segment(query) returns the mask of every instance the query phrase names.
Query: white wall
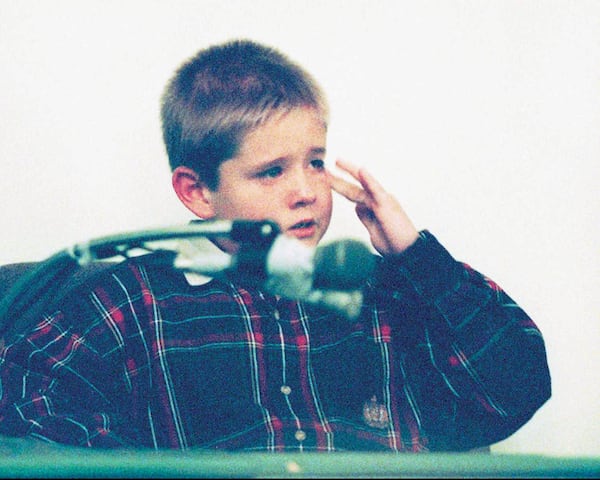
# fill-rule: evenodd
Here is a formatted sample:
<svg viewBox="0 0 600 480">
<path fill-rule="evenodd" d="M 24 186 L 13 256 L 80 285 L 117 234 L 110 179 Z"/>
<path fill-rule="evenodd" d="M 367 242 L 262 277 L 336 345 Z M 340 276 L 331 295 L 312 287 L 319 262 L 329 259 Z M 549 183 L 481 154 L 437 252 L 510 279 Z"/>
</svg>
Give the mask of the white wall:
<svg viewBox="0 0 600 480">
<path fill-rule="evenodd" d="M 600 456 L 600 384 L 598 342 L 600 338 L 599 185 L 600 175 L 600 2 L 593 0 L 432 0 L 415 2 L 391 0 L 188 0 L 0 0 L 0 183 L 2 240 L 0 263 L 39 259 L 82 240 L 127 231 L 185 223 L 190 218 L 171 190 L 169 173 L 159 131 L 158 98 L 173 69 L 200 48 L 233 37 L 249 37 L 278 47 L 308 67 L 328 90 L 333 110 L 330 153 L 367 166 L 397 195 L 420 228 L 428 228 L 458 257 L 495 279 L 530 313 L 545 334 L 554 386 L 553 398 L 516 435 L 494 447 L 494 451 Z M 366 237 L 347 204 L 341 203 L 329 236 Z"/>
</svg>

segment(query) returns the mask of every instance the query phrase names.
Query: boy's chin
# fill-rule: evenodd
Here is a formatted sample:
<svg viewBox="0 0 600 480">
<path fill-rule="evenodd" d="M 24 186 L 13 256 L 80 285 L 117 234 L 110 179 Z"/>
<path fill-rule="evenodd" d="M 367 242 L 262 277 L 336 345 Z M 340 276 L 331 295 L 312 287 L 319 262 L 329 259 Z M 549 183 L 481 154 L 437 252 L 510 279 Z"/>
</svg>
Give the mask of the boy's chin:
<svg viewBox="0 0 600 480">
<path fill-rule="evenodd" d="M 320 240 L 320 236 L 307 237 L 303 238 L 299 238 L 293 235 L 290 235 L 295 238 L 301 243 L 306 246 L 311 247 L 316 247 Z"/>
</svg>

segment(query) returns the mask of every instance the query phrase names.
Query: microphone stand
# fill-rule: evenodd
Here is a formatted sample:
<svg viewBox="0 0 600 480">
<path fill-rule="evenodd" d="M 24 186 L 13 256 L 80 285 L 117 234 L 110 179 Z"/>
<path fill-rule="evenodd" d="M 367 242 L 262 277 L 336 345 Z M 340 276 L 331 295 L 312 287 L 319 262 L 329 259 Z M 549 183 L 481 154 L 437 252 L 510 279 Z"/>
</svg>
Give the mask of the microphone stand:
<svg viewBox="0 0 600 480">
<path fill-rule="evenodd" d="M 226 237 L 238 242 L 251 242 L 259 247 L 268 249 L 279 233 L 279 228 L 275 223 L 268 221 L 214 220 L 210 221 L 194 220 L 186 225 L 160 229 L 146 230 L 102 237 L 74 245 L 58 252 L 42 261 L 33 269 L 19 278 L 0 301 L 0 339 L 6 339 L 10 336 L 23 331 L 30 325 L 39 320 L 41 316 L 57 298 L 57 294 L 64 283 L 80 266 L 84 266 L 92 262 L 107 260 L 119 256 L 124 260 L 142 252 L 161 254 L 160 258 L 172 264 L 177 253 L 167 249 L 156 249 L 153 243 L 179 239 L 203 237 L 207 238 Z"/>
<path fill-rule="evenodd" d="M 0 301 L 0 340 L 25 331 L 62 298 L 59 293 L 67 280 L 82 266 L 119 257 L 123 260 L 144 254 L 153 253 L 152 262 L 170 265 L 179 270 L 218 277 L 229 272 L 235 273 L 238 279 L 245 279 L 279 296 L 300 300 L 334 310 L 353 320 L 359 315 L 362 305 L 362 293 L 360 285 L 365 281 L 373 267 L 372 254 L 359 242 L 347 242 L 319 252 L 324 256 L 340 262 L 320 261 L 319 253 L 290 237 L 281 236 L 279 227 L 272 221 L 234 220 L 193 220 L 187 225 L 133 232 L 102 237 L 78 244 L 60 251 L 36 265 L 34 269 L 20 277 Z M 177 247 L 181 248 L 181 242 L 174 246 L 172 242 L 178 239 L 200 238 L 216 239 L 222 237 L 239 243 L 239 250 L 234 257 L 223 252 L 223 257 L 197 256 L 185 259 Z M 329 283 L 335 283 L 335 288 L 314 289 L 313 278 L 319 280 L 319 268 L 334 273 Z M 360 262 L 360 269 L 355 265 L 348 272 L 344 265 L 354 263 Z M 335 275 L 337 269 L 344 274 Z"/>
</svg>

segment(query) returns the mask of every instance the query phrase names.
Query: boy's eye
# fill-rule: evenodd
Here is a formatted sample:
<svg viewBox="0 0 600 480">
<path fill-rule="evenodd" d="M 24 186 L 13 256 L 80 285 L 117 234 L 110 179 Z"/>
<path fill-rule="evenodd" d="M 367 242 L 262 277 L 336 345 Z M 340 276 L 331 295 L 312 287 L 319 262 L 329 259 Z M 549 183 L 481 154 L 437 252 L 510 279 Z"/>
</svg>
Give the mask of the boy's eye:
<svg viewBox="0 0 600 480">
<path fill-rule="evenodd" d="M 324 160 L 320 159 L 315 159 L 311 161 L 311 165 L 316 169 L 318 169 L 320 170 L 325 168 L 325 164 Z"/>
<path fill-rule="evenodd" d="M 279 166 L 275 166 L 267 169 L 263 171 L 259 172 L 257 176 L 260 178 L 274 178 L 279 176 L 282 172 L 282 168 Z"/>
</svg>

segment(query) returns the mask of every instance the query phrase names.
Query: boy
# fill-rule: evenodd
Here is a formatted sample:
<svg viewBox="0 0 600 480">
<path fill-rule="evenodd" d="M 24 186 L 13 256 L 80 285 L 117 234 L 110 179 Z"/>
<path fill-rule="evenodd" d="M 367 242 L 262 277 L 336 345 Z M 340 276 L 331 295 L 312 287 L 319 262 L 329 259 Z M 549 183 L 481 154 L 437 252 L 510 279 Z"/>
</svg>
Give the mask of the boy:
<svg viewBox="0 0 600 480">
<path fill-rule="evenodd" d="M 428 231 L 418 232 L 397 201 L 367 171 L 341 161 L 336 165 L 356 180 L 353 184 L 325 170 L 327 105 L 314 79 L 279 52 L 250 41 L 234 41 L 202 50 L 178 70 L 166 88 L 162 105 L 163 130 L 176 196 L 200 219 L 269 219 L 308 246 L 315 246 L 324 235 L 332 214 L 332 189 L 356 204 L 356 213 L 369 232 L 379 263 L 365 290 L 365 301 L 359 318 L 350 321 L 320 307 L 278 297 L 236 278 L 192 284 L 184 274 L 172 268 L 156 267 L 143 256 L 127 260 L 102 277 L 68 296 L 57 311 L 48 312 L 36 327 L 11 342 L 0 354 L 0 434 L 27 436 L 80 446 L 105 447 L 196 448 L 265 451 L 304 450 L 460 451 L 488 445 L 508 437 L 523 425 L 551 395 L 543 338 L 534 323 L 496 284 L 453 258 Z M 232 242 L 221 242 L 218 247 L 233 254 L 237 246 Z"/>
</svg>

